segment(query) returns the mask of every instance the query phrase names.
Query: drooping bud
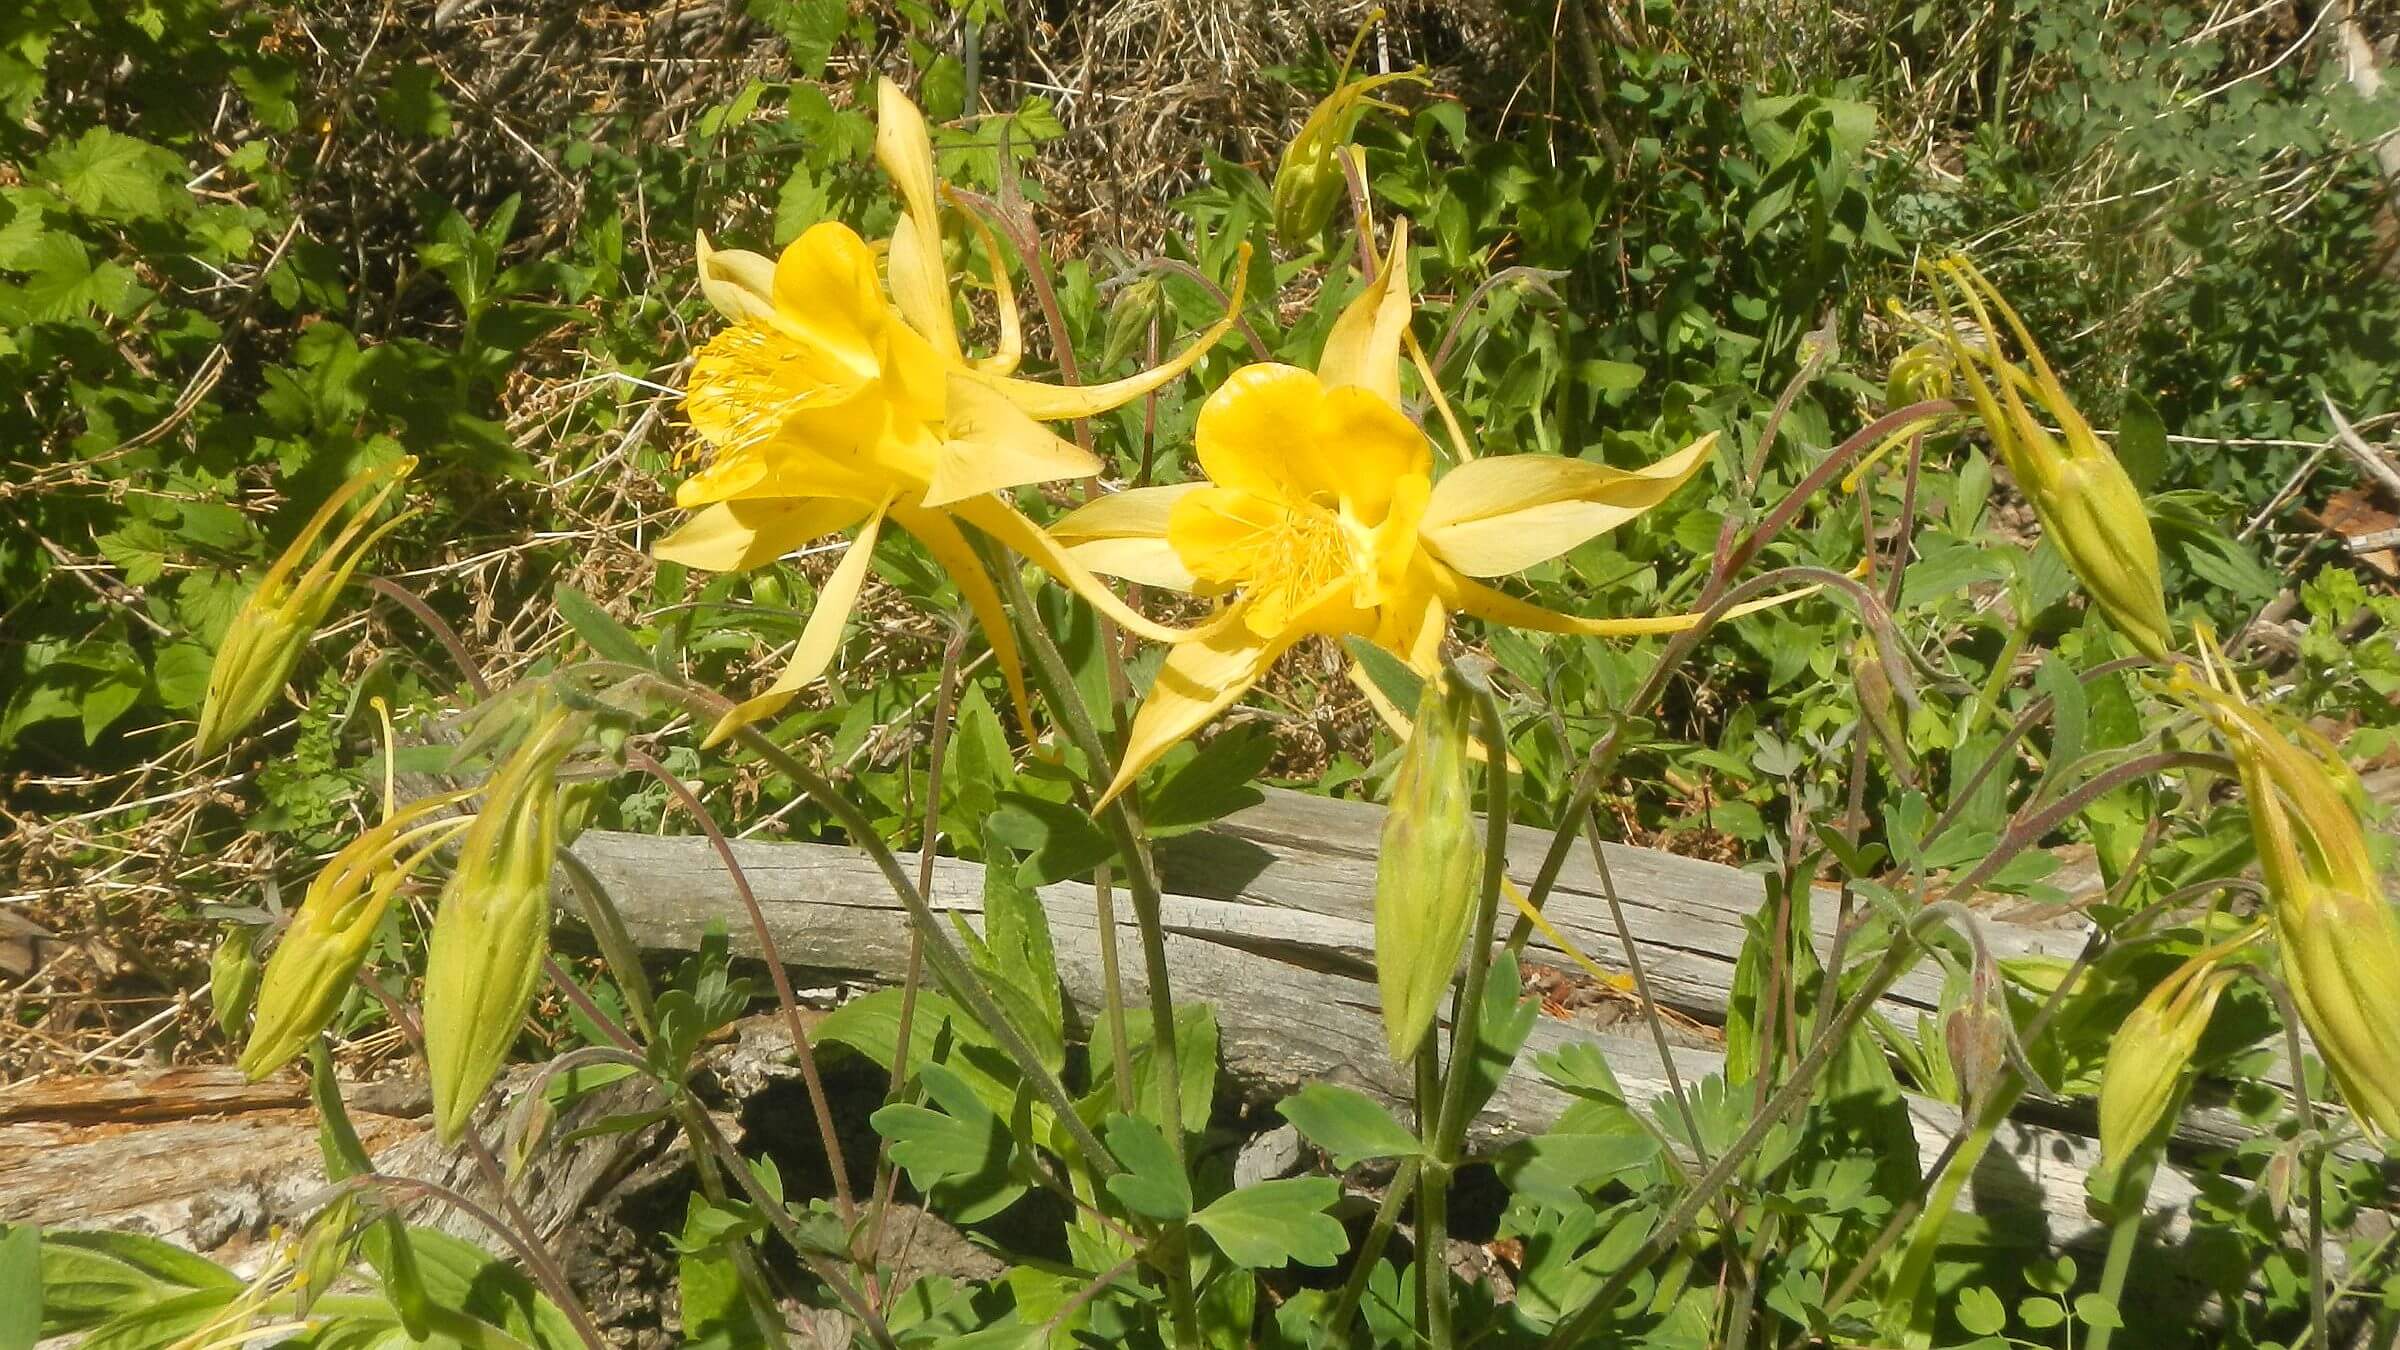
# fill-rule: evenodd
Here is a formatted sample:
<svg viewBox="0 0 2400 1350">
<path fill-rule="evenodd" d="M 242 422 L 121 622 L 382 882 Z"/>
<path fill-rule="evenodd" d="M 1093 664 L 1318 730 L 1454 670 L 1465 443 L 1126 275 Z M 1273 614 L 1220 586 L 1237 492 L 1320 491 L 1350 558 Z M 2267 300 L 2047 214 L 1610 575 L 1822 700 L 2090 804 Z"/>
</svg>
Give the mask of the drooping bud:
<svg viewBox="0 0 2400 1350">
<path fill-rule="evenodd" d="M 457 866 L 441 897 L 429 943 L 423 995 L 424 1031 L 437 1133 L 445 1143 L 457 1140 L 513 1044 L 542 972 L 550 923 L 549 877 L 557 847 L 560 820 L 556 775 L 560 763 L 581 736 L 583 718 L 573 713 L 553 710 L 536 718 L 535 727 L 486 785 L 484 806 L 461 844 Z"/>
<path fill-rule="evenodd" d="M 1454 678 L 1444 675 L 1426 681 L 1412 734 L 1396 771 L 1379 854 L 1375 898 L 1376 961 L 1388 1046 L 1395 1061 L 1407 1062 L 1417 1051 L 1435 1019 L 1441 997 L 1453 977 L 1476 901 L 1482 866 L 1481 837 L 1472 809 L 1471 757 L 1473 700 Z"/>
<path fill-rule="evenodd" d="M 259 984 L 260 965 L 255 951 L 260 929 L 255 925 L 244 923 L 227 924 L 211 960 L 210 994 L 214 1021 L 220 1030 L 229 1035 L 235 1034 L 247 1018 Z"/>
<path fill-rule="evenodd" d="M 2149 1140 L 2171 1110 L 2187 1068 L 2232 973 L 2220 968 L 2223 949 L 2212 949 L 2186 962 L 2145 996 L 2119 1028 L 2107 1055 L 2099 1097 L 2100 1140 L 2104 1165 L 2118 1170 Z"/>
<path fill-rule="evenodd" d="M 1871 633 L 1862 633 L 1851 648 L 1850 665 L 1861 719 L 1883 749 L 1897 774 L 1905 781 L 1912 777 L 1913 764 L 1901 696 L 1885 665 L 1882 652 Z"/>
<path fill-rule="evenodd" d="M 236 611 L 213 660 L 195 735 L 195 750 L 202 757 L 217 752 L 255 721 L 284 687 L 305 648 L 368 548 L 407 518 L 407 513 L 369 529 L 372 519 L 413 470 L 416 460 L 406 456 L 355 475 L 327 499 Z M 342 508 L 362 493 L 370 494 L 314 562 L 302 570 L 303 563 Z"/>
<path fill-rule="evenodd" d="M 1346 162 L 1357 152 L 1350 143 L 1359 122 L 1369 107 L 1400 111 L 1395 106 L 1369 97 L 1376 89 L 1404 80 L 1427 82 L 1417 71 L 1400 71 L 1349 79 L 1347 74 L 1367 33 L 1382 14 L 1377 10 L 1360 29 L 1336 77 L 1334 90 L 1317 104 L 1283 154 L 1272 187 L 1272 211 L 1277 236 L 1288 248 L 1314 238 L 1325 228 L 1346 193 Z"/>
<path fill-rule="evenodd" d="M 2155 535 L 2140 494 L 2114 453 L 2104 446 L 2072 402 L 2017 313 L 1968 261 L 1954 258 L 1935 267 L 1935 294 L 1943 315 L 1942 336 L 1998 450 L 2047 533 L 2108 623 L 2147 656 L 2163 660 L 2172 645 Z M 1946 282 L 1955 286 L 1983 332 L 1981 347 L 1969 345 L 1951 324 Z M 1991 316 L 1996 308 L 2034 369 L 2031 375 L 2004 356 L 2003 339 Z M 2060 429 L 2054 437 L 2026 405 L 2028 395 Z"/>
<path fill-rule="evenodd" d="M 239 1065 L 255 1081 L 293 1059 L 336 1015 L 397 887 L 449 836 L 466 827 L 464 819 L 423 820 L 427 815 L 461 800 L 467 793 L 450 793 L 413 801 L 342 848 L 313 880 L 298 912 L 270 955 L 259 983 L 256 1016 Z"/>
<path fill-rule="evenodd" d="M 2237 765 L 2260 867 L 2270 897 L 2269 918 L 2285 983 L 2342 1096 L 2371 1138 L 2400 1140 L 2400 916 L 2384 895 L 2355 805 L 2346 789 L 2347 768 L 2337 775 L 2317 749 L 2304 749 L 2267 713 L 2221 690 L 2198 689 L 2185 679 L 2180 686 L 2208 717 Z"/>
</svg>

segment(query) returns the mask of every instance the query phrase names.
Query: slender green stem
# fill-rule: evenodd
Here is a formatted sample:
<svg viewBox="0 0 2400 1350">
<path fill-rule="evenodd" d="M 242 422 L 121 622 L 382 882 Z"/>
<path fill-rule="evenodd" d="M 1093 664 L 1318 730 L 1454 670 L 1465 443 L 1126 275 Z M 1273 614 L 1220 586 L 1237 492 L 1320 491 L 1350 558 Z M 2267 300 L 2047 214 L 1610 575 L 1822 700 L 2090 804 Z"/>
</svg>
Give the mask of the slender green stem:
<svg viewBox="0 0 2400 1350">
<path fill-rule="evenodd" d="M 1365 1237 L 1354 1256 L 1351 1272 L 1339 1294 L 1326 1322 L 1329 1344 L 1340 1344 L 1395 1228 L 1399 1215 L 1413 1193 L 1420 1176 L 1420 1160 L 1411 1159 L 1403 1163 L 1386 1190 Z"/>
<path fill-rule="evenodd" d="M 1929 1345 L 1937 1309 L 1933 1300 L 1926 1296 L 1927 1282 L 1947 1223 L 1960 1196 L 2023 1090 L 2022 1080 L 2013 1074 L 1996 1085 L 1979 1109 L 1961 1146 L 1949 1154 L 1909 1241 L 1893 1265 L 1883 1299 L 1888 1334 L 1906 1346 Z"/>
<path fill-rule="evenodd" d="M 1959 738 L 1960 744 L 1965 745 L 1980 728 L 1988 716 L 1998 708 L 2014 678 L 2016 663 L 2031 634 L 2030 616 L 2021 616 L 2013 624 L 1965 719 Z"/>
<path fill-rule="evenodd" d="M 2111 1201 L 2114 1211 L 2107 1251 L 2098 1296 L 2122 1312 L 2122 1295 L 2147 1215 L 2147 1197 L 2164 1145 L 2154 1144 L 2143 1149 L 2120 1170 Z M 2085 1342 L 2085 1350 L 2108 1350 L 2115 1328 L 2111 1325 L 2090 1326 Z"/>
<path fill-rule="evenodd" d="M 1416 1078 L 1420 1139 L 1427 1156 L 1418 1166 L 1424 1183 L 1418 1196 L 1415 1253 L 1421 1315 L 1419 1331 L 1432 1350 L 1450 1350 L 1452 1343 L 1451 1303 L 1447 1261 L 1447 1196 L 1451 1171 L 1442 1154 L 1444 1088 L 1436 1037 L 1429 1035 L 1422 1042 L 1417 1057 Z M 1451 1078 L 1457 1078 L 1461 1067 L 1454 1052 Z"/>
</svg>

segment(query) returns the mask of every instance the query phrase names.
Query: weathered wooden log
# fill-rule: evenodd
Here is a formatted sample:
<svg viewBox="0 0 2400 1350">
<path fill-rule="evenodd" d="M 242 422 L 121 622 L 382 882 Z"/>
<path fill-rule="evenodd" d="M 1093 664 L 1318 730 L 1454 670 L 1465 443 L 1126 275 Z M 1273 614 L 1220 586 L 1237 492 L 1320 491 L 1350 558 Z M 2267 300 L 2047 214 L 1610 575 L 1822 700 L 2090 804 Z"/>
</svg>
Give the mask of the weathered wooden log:
<svg viewBox="0 0 2400 1350">
<path fill-rule="evenodd" d="M 1385 1051 L 1371 963 L 1370 903 L 1375 809 L 1279 794 L 1206 835 L 1177 840 L 1164 850 L 1166 952 L 1179 1000 L 1214 1004 L 1226 1070 L 1246 1092 L 1271 1099 L 1314 1081 L 1345 1083 L 1400 1105 L 1408 1085 Z M 745 841 L 734 846 L 786 966 L 832 980 L 889 983 L 907 967 L 907 917 L 879 872 L 850 847 Z M 1610 874 L 1636 933 L 1659 958 L 1651 973 L 1678 1007 L 1722 1012 L 1742 915 L 1760 902 L 1759 880 L 1733 869 L 1636 848 L 1610 849 Z M 589 832 L 574 851 L 609 894 L 636 940 L 647 949 L 694 951 L 711 925 L 723 925 L 736 951 L 755 956 L 758 950 L 714 852 L 704 840 Z M 2082 1245 L 2100 1236 L 2085 1207 L 2084 1180 L 2099 1159 L 2090 1136 L 2020 1120 L 2006 1127 L 1977 1170 L 1963 1203 L 1979 1210 L 2039 1214 L 2055 1243 Z M 1100 941 L 1090 887 L 1069 881 L 1042 888 L 1064 988 L 1086 1020 L 1101 1006 Z M 1533 1055 L 1593 1033 L 1545 1018 L 1477 1127 L 1486 1140 L 1539 1130 L 1555 1119 L 1567 1098 L 1529 1067 Z M 1667 1064 L 1647 1038 L 1610 1035 L 1604 1048 L 1622 1087 L 1637 1106 L 1654 1107 L 1671 1093 Z M 934 907 L 972 918 L 981 912 L 982 867 L 937 857 L 930 899 Z M 1589 863 L 1551 903 L 1563 927 L 1605 951 Z M 2164 1171 L 2150 1194 L 2164 1239 L 2184 1234 L 2196 1188 L 2189 1175 Z M 1961 1128 L 1957 1109 L 1939 1102 L 1912 1098 L 1908 1105 L 1921 1157 L 1929 1160 Z M 1676 1074 L 1688 1085 L 1723 1069 L 1722 1055 L 1705 1047 L 1670 1047 Z M 1144 996 L 1138 947 L 1128 919 L 1116 935 L 1131 1000 Z M 1898 1010 L 1930 1006 L 1935 992 L 1920 980 L 1903 982 L 1893 995 Z M 1512 870 L 1529 870 L 1547 836 L 1524 830 L 1512 849 Z M 2057 951 L 2067 946 L 2031 932 L 1994 939 L 2009 951 Z M 571 911 L 575 903 L 562 879 L 558 900 Z"/>
</svg>

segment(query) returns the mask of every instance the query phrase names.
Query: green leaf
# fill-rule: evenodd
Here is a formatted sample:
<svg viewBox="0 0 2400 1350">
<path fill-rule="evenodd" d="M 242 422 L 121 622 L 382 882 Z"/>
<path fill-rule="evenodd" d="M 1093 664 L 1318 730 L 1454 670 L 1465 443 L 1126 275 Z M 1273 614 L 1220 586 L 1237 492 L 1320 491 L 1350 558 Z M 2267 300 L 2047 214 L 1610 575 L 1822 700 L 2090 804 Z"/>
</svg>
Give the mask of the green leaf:
<svg viewBox="0 0 2400 1350">
<path fill-rule="evenodd" d="M 1189 1128 L 1196 1130 L 1207 1120 L 1214 1093 L 1220 1035 L 1211 1005 L 1183 1003 L 1175 1009 L 1176 1050 L 1180 1063 L 1181 1115 Z M 1149 1119 L 1156 1110 L 1157 1088 L 1150 1015 L 1146 1009 L 1127 1009 L 1124 1017 L 1134 1079 L 1133 1098 L 1137 1111 Z M 1093 1086 L 1085 1103 L 1113 1103 L 1115 1077 L 1113 1041 L 1105 1018 L 1093 1033 L 1088 1059 L 1093 1066 Z"/>
<path fill-rule="evenodd" d="M 1013 1026 L 1030 1041 L 1053 1076 L 1064 1070 L 1065 1046 L 1062 994 L 1046 912 L 1036 891 L 1018 879 L 1014 868 L 987 866 L 984 872 L 985 933 L 973 950 L 976 964 Z"/>
<path fill-rule="evenodd" d="M 1238 1266 L 1255 1269 L 1279 1267 L 1292 1261 L 1311 1266 L 1331 1266 L 1347 1247 L 1347 1237 L 1342 1225 L 1325 1211 L 1340 1197 L 1340 1183 L 1328 1177 L 1304 1177 L 1259 1182 L 1226 1194 L 1192 1216 L 1191 1223 L 1209 1234 L 1226 1257 Z"/>
<path fill-rule="evenodd" d="M 411 1226 L 405 1229 L 405 1244 L 423 1282 L 426 1297 L 433 1307 L 453 1310 L 500 1329 L 540 1350 L 581 1350 L 581 1340 L 564 1314 L 512 1265 L 473 1244 L 430 1228 Z"/>
<path fill-rule="evenodd" d="M 1313 1083 L 1279 1104 L 1277 1109 L 1309 1141 L 1330 1154 L 1335 1167 L 1344 1171 L 1367 1159 L 1416 1156 L 1422 1152 L 1422 1143 L 1379 1103 L 1360 1091 L 1328 1083 Z"/>
<path fill-rule="evenodd" d="M 721 1241 L 711 1240 L 710 1206 L 702 1195 L 690 1195 L 682 1241 L 678 1246 L 676 1297 L 687 1344 L 703 1343 L 726 1350 L 746 1350 L 766 1343 L 757 1323 L 751 1315 L 735 1264 Z"/>
<path fill-rule="evenodd" d="M 579 590 L 563 583 L 555 588 L 554 602 L 560 615 L 601 658 L 648 668 L 652 663 L 651 655 L 635 636 Z"/>
<path fill-rule="evenodd" d="M 1143 824 L 1153 838 L 1195 829 L 1264 801 L 1264 794 L 1253 781 L 1272 759 L 1276 749 L 1274 738 L 1257 725 L 1234 728 L 1215 736 L 1144 801 Z"/>
<path fill-rule="evenodd" d="M 2067 1313 L 2064 1305 L 2054 1298 L 2036 1296 L 2023 1299 L 2018 1306 L 2018 1318 L 2026 1327 L 2036 1330 L 2044 1330 L 2058 1325 L 2065 1320 Z"/>
<path fill-rule="evenodd" d="M 1383 648 L 1356 636 L 1346 636 L 1343 640 L 1344 648 L 1358 663 L 1376 689 L 1397 708 L 1414 709 L 1420 705 L 1424 678 Z"/>
<path fill-rule="evenodd" d="M 1028 854 L 1022 868 L 1025 880 L 1036 886 L 1086 875 L 1115 855 L 1113 844 L 1088 814 L 1069 803 L 1054 801 L 1020 792 L 1009 791 L 996 794 L 997 809 L 985 820 L 987 847 L 995 843 Z"/>
<path fill-rule="evenodd" d="M 1117 1113 L 1106 1121 L 1105 1141 L 1110 1151 L 1128 1171 L 1107 1178 L 1107 1189 L 1134 1214 L 1161 1222 L 1175 1222 L 1190 1216 L 1194 1198 L 1189 1183 L 1160 1129 L 1149 1121 Z"/>
<path fill-rule="evenodd" d="M 394 130 L 412 136 L 435 138 L 446 136 L 453 127 L 449 101 L 438 91 L 439 71 L 429 63 L 405 67 L 393 74 L 389 84 L 377 99 L 377 111 L 382 120 Z"/>
<path fill-rule="evenodd" d="M 43 1295 L 40 1229 L 26 1223 L 0 1230 L 0 1350 L 31 1350 L 40 1338 L 43 1315 Z"/>
<path fill-rule="evenodd" d="M 2097 1293 L 2087 1293 L 2077 1296 L 2074 1302 L 2075 1316 L 2088 1327 L 2118 1329 L 2125 1325 L 2114 1302 Z"/>
<path fill-rule="evenodd" d="M 124 220 L 156 219 L 168 215 L 175 206 L 189 205 L 189 196 L 180 187 L 183 165 L 174 155 L 147 142 L 104 128 L 91 128 L 71 143 L 56 145 L 40 159 L 39 169 L 79 211 L 100 217 Z"/>
<path fill-rule="evenodd" d="M 1485 988 L 1476 1053 L 1468 1066 L 1469 1076 L 1463 1104 L 1469 1119 L 1479 1112 L 1499 1087 L 1539 1016 L 1539 1001 L 1523 995 L 1518 963 L 1514 953 L 1504 951 L 1491 962 Z"/>
<path fill-rule="evenodd" d="M 958 1222 L 973 1223 L 1003 1211 L 1027 1189 L 1012 1172 L 1013 1146 L 1003 1122 L 962 1077 L 939 1064 L 922 1064 L 917 1076 L 941 1110 L 905 1103 L 886 1106 L 869 1117 L 874 1127 L 892 1141 L 891 1158 L 907 1170 L 913 1184 L 953 1213 Z"/>
<path fill-rule="evenodd" d="M 1959 1291 L 1956 1315 L 1962 1329 L 1979 1336 L 1998 1335 L 2006 1325 L 2005 1308 L 1998 1296 L 1989 1289 L 1980 1285 L 1965 1287 Z"/>
<path fill-rule="evenodd" d="M 41 1235 L 41 1281 L 44 1289 L 43 1336 L 53 1336 L 83 1330 L 119 1314 L 163 1302 L 196 1290 L 214 1292 L 221 1301 L 240 1290 L 242 1281 L 220 1266 L 159 1240 L 130 1233 L 45 1230 Z"/>
<path fill-rule="evenodd" d="M 2155 489 L 2166 466 L 2169 445 L 2167 430 L 2155 405 L 2139 391 L 2129 390 L 2115 445 L 2117 457 L 2138 490 L 2146 494 Z"/>
</svg>

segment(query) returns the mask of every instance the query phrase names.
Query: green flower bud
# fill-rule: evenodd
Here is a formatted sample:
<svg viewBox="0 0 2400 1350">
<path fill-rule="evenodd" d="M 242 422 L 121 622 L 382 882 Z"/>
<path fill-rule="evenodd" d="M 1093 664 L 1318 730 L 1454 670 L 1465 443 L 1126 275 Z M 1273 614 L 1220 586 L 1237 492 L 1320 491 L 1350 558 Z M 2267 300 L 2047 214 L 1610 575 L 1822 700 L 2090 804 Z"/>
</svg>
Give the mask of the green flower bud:
<svg viewBox="0 0 2400 1350">
<path fill-rule="evenodd" d="M 1872 635 L 1862 633 L 1851 648 L 1850 663 L 1861 718 L 1902 777 L 1910 776 L 1913 763 L 1901 700 Z"/>
<path fill-rule="evenodd" d="M 240 1060 L 242 1070 L 252 1081 L 268 1075 L 295 1057 L 337 1014 L 396 889 L 446 838 L 467 826 L 460 818 L 420 823 L 427 814 L 462 800 L 466 793 L 450 793 L 413 802 L 345 846 L 313 879 L 303 903 L 267 961 L 258 989 L 256 1017 Z M 429 835 L 432 843 L 408 851 Z"/>
<path fill-rule="evenodd" d="M 2237 765 L 2261 870 L 2270 897 L 2269 921 L 2291 997 L 2346 1102 L 2371 1138 L 2400 1140 L 2400 916 L 2385 897 L 2363 831 L 2346 765 L 2338 772 L 2327 764 L 2320 741 L 2304 749 L 2276 719 L 2223 690 L 2194 688 L 2187 679 L 2180 687 L 2210 720 Z"/>
<path fill-rule="evenodd" d="M 2118 1029 L 2105 1062 L 2099 1100 L 2100 1141 L 2104 1166 L 2118 1170 L 2152 1137 L 2175 1103 L 2185 1072 L 2232 973 L 2217 968 L 2223 950 L 2213 949 L 2185 963 L 2146 995 Z"/>
<path fill-rule="evenodd" d="M 1399 109 L 1368 96 L 1383 86 L 1406 80 L 1428 83 L 1417 71 L 1404 71 L 1347 79 L 1348 71 L 1367 32 L 1382 14 L 1378 10 L 1359 31 L 1336 77 L 1336 88 L 1316 106 L 1283 154 L 1272 186 L 1272 214 L 1278 238 L 1289 248 L 1313 239 L 1323 230 L 1347 192 L 1345 160 L 1358 152 L 1349 142 L 1368 108 Z"/>
<path fill-rule="evenodd" d="M 1935 293 L 1942 312 L 1942 335 L 2000 454 L 2049 536 L 2106 620 L 2146 656 L 2163 660 L 2172 645 L 2155 534 L 2138 490 L 2120 463 L 2077 410 L 2016 312 L 1969 262 L 1954 258 L 1935 269 Z M 1970 347 L 1951 324 L 1946 281 L 1953 285 L 1983 331 L 1982 347 Z M 2003 340 L 1991 316 L 1996 308 L 2034 369 L 2031 375 L 2002 355 Z M 2026 405 L 2028 395 L 2062 431 L 2054 437 Z"/>
<path fill-rule="evenodd" d="M 445 1143 L 457 1141 L 513 1044 L 542 973 L 550 920 L 549 879 L 561 826 L 555 771 L 581 735 L 582 718 L 567 712 L 550 712 L 500 768 L 486 787 L 484 807 L 462 841 L 458 864 L 440 900 L 429 943 L 423 998 L 424 1033 L 437 1133 Z"/>
<path fill-rule="evenodd" d="M 217 752 L 255 721 L 282 691 L 304 650 L 368 548 L 406 519 L 408 512 L 370 530 L 367 524 L 415 468 L 415 458 L 404 457 L 357 474 L 327 499 L 249 595 L 231 620 L 212 664 L 195 735 L 195 751 L 203 757 Z M 353 497 L 372 493 L 305 572 L 300 566 L 334 518 Z"/>
<path fill-rule="evenodd" d="M 1454 976 L 1479 889 L 1482 865 L 1481 833 L 1472 811 L 1471 755 L 1473 699 L 1446 676 L 1426 681 L 1413 732 L 1396 773 L 1378 861 L 1375 906 L 1376 962 L 1389 1050 L 1396 1061 L 1410 1060 L 1435 1020 L 1441 996 Z"/>
<path fill-rule="evenodd" d="M 260 929 L 252 924 L 235 923 L 227 925 L 211 960 L 210 994 L 214 1020 L 221 1031 L 233 1035 L 247 1018 L 259 983 L 261 967 L 255 952 Z"/>
</svg>

